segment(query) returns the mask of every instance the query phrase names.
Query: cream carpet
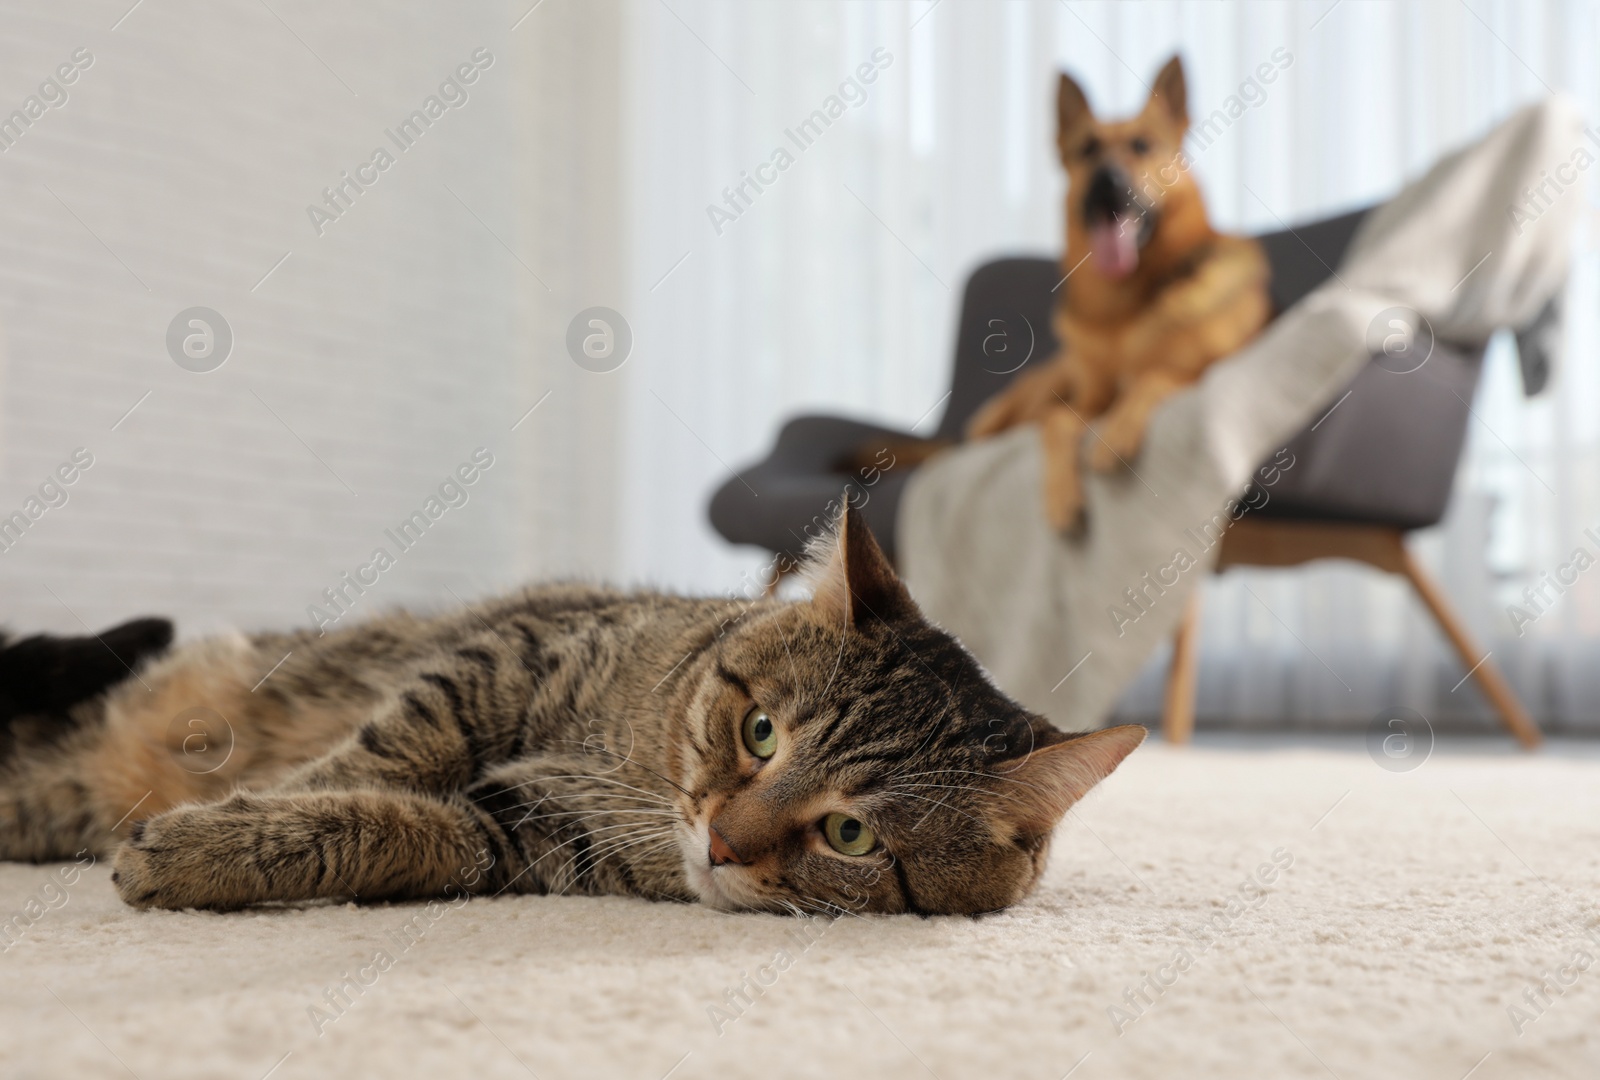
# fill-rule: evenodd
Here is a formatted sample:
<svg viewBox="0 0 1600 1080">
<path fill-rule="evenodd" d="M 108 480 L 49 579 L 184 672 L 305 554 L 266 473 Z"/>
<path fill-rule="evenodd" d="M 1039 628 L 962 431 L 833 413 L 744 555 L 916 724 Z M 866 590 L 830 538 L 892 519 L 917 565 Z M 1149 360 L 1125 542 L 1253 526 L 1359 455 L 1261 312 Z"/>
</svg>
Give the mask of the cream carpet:
<svg viewBox="0 0 1600 1080">
<path fill-rule="evenodd" d="M 102 864 L 61 891 L 59 868 L 0 866 L 0 914 L 20 936 L 0 959 L 0 1076 L 278 1079 L 385 1076 L 704 1078 L 745 1076 L 1001 1078 L 1388 1077 L 1490 1080 L 1600 1075 L 1600 745 L 1570 744 L 1523 756 L 1499 741 L 1445 743 L 1416 771 L 1381 771 L 1356 740 L 1321 744 L 1216 739 L 1183 751 L 1152 743 L 1139 751 L 1061 829 L 1045 886 L 1023 907 L 984 919 L 848 918 L 832 924 L 630 901 L 527 897 L 472 901 L 459 909 L 336 906 L 234 914 L 136 913 L 117 902 Z M 346 972 L 371 986 L 350 984 L 342 1016 L 327 1000 Z M 732 994 L 751 975 L 749 1004 Z"/>
</svg>

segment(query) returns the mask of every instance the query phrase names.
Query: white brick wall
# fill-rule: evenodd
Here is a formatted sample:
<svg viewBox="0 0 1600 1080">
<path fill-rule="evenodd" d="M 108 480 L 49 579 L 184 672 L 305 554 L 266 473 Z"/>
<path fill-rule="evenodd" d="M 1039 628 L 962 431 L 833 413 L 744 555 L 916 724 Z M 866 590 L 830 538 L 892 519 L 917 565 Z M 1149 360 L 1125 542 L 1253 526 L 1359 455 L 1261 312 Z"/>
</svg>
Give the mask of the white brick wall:
<svg viewBox="0 0 1600 1080">
<path fill-rule="evenodd" d="M 411 512 L 479 445 L 492 449 L 497 463 L 362 602 L 368 609 L 402 603 L 445 604 L 536 574 L 609 570 L 611 435 L 591 420 L 609 413 L 606 387 L 559 352 L 566 319 L 602 291 L 617 243 L 573 225 L 614 196 L 613 149 L 566 115 L 580 94 L 590 117 L 616 105 L 614 36 L 605 4 L 581 14 L 603 39 L 578 42 L 574 5 L 550 3 L 511 33 L 515 13 L 499 4 L 332 6 L 296 0 L 142 3 L 111 31 L 133 0 L 0 6 L 0 108 L 9 113 L 81 45 L 94 55 L 62 107 L 49 110 L 0 160 L 0 513 L 10 513 L 76 446 L 88 447 L 96 462 L 0 561 L 0 623 L 16 630 L 75 630 L 142 613 L 173 613 L 183 632 L 305 623 L 307 604 L 386 541 L 381 532 Z M 388 140 L 383 137 L 480 46 L 496 57 L 469 93 L 319 238 L 304 207 Z M 201 304 L 223 313 L 236 335 L 231 358 L 208 375 L 184 371 L 166 354 L 166 326 L 178 311 Z M 529 201 L 530 185 L 554 173 L 570 186 Z M 510 425 L 548 389 L 553 396 L 513 434 Z M 251 291 L 285 252 L 293 254 Z"/>
</svg>

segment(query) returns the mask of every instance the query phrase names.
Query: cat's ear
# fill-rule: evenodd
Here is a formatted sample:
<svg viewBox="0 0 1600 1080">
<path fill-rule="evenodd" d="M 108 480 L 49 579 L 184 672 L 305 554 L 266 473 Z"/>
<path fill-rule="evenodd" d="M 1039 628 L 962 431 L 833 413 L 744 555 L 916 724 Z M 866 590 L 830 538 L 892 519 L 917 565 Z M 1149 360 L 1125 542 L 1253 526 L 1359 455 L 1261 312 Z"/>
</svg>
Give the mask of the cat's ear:
<svg viewBox="0 0 1600 1080">
<path fill-rule="evenodd" d="M 1036 747 L 1014 766 L 1003 764 L 997 770 L 1007 781 L 1004 786 L 1007 797 L 1003 812 L 1019 833 L 1032 836 L 1048 833 L 1077 801 L 1115 769 L 1144 740 L 1147 730 L 1139 725 L 1124 725 L 1076 736 L 1068 736 L 1056 742 Z"/>
<path fill-rule="evenodd" d="M 889 620 L 917 614 L 908 592 L 874 538 L 857 508 L 847 507 L 839 521 L 835 541 L 815 582 L 811 606 L 815 614 L 826 624 L 856 627 L 871 619 Z"/>
</svg>

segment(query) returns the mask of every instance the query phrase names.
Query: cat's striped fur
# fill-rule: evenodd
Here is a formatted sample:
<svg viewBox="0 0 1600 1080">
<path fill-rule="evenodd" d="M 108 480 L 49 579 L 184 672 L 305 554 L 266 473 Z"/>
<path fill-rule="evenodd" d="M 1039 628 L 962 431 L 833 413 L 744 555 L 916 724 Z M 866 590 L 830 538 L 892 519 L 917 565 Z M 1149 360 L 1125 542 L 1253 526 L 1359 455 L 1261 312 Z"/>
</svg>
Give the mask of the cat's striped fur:
<svg viewBox="0 0 1600 1080">
<path fill-rule="evenodd" d="M 334 898 L 372 900 L 511 891 L 630 895 L 755 909 L 975 913 L 1012 904 L 1038 879 L 1051 829 L 1072 803 L 1109 772 L 1144 736 L 1137 726 L 1068 737 L 1002 695 L 954 639 L 923 620 L 854 511 L 817 569 L 812 600 L 745 603 L 569 586 L 536 588 L 431 619 L 397 614 L 339 631 L 214 639 L 182 647 L 66 713 L 23 717 L 0 769 L 0 858 L 42 860 L 115 850 L 115 885 L 136 906 L 233 908 L 258 902 Z M 864 855 L 841 855 L 820 831 L 829 813 L 846 813 L 870 827 L 878 844 Z M 761 760 L 741 740 L 741 725 L 754 705 L 771 715 L 778 751 Z"/>
</svg>

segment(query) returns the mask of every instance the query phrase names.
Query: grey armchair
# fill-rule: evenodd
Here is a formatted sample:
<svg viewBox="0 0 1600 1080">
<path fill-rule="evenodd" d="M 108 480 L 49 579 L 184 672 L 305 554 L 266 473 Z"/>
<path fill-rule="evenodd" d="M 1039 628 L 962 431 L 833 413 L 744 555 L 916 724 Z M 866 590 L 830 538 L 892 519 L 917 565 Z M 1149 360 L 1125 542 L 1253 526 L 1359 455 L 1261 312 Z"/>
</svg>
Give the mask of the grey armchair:
<svg viewBox="0 0 1600 1080">
<path fill-rule="evenodd" d="M 1408 577 L 1511 732 L 1529 747 L 1538 742 L 1538 730 L 1492 662 L 1471 638 L 1439 588 L 1411 557 L 1403 541 L 1406 532 L 1438 523 L 1446 510 L 1484 351 L 1439 341 L 1421 368 L 1400 376 L 1375 358 L 1288 445 L 1296 464 L 1281 474 L 1264 506 L 1240 519 L 1224 536 L 1217 570 L 1237 565 L 1289 566 L 1319 558 L 1349 558 Z M 862 512 L 890 558 L 894 558 L 897 504 L 911 470 L 893 469 L 865 491 L 864 481 L 841 463 L 867 441 L 911 439 L 910 433 L 837 417 L 806 415 L 785 423 L 770 454 L 715 491 L 709 509 L 711 523 L 728 541 L 758 545 L 787 560 L 798 557 L 819 516 L 847 488 L 861 488 Z M 972 413 L 1022 370 L 1048 361 L 1056 348 L 1050 317 L 1061 270 L 1053 259 L 1018 257 L 992 261 L 974 270 L 964 291 L 950 395 L 934 438 L 958 439 Z M 1332 275 L 1367 210 L 1259 237 L 1271 264 L 1274 310 L 1285 311 Z M 1162 729 L 1170 741 L 1186 742 L 1192 729 L 1198 626 L 1198 599 L 1191 602 L 1178 632 L 1167 687 Z"/>
</svg>

